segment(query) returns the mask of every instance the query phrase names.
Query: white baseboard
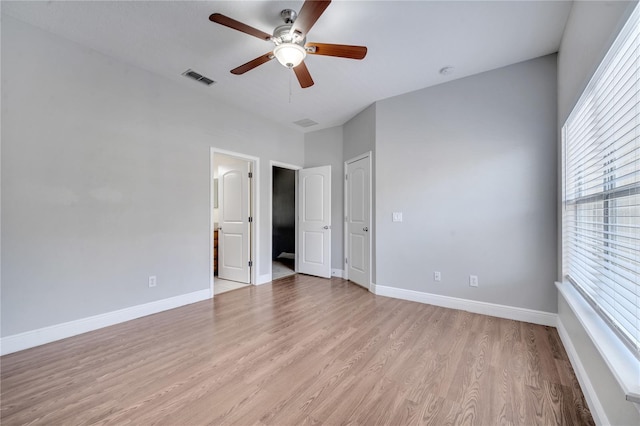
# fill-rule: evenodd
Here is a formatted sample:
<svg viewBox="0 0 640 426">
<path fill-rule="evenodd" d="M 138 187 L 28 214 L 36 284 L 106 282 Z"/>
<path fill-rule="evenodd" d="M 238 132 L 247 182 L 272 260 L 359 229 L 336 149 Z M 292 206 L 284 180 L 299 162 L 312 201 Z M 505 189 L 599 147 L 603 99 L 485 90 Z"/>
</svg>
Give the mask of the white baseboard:
<svg viewBox="0 0 640 426">
<path fill-rule="evenodd" d="M 556 327 L 556 322 L 557 314 L 553 313 L 503 305 L 434 294 L 372 284 L 372 292 L 378 295 L 423 303 L 449 308 L 463 310 L 475 313 L 532 323 L 542 325 Z"/>
<path fill-rule="evenodd" d="M 211 298 L 209 289 L 207 289 L 130 307 L 119 310 L 71 321 L 21 333 L 4 337 L 0 341 L 0 356 L 59 340 L 127 321 Z"/>
<path fill-rule="evenodd" d="M 570 361 L 586 400 L 596 425 L 607 425 L 611 424 L 608 419 L 593 386 L 569 335 L 559 316 L 556 327 L 560 338 L 566 351 Z"/>
<path fill-rule="evenodd" d="M 265 274 L 257 276 L 255 285 L 260 285 L 268 283 L 272 281 L 272 274 L 270 273 L 266 274 Z"/>
<path fill-rule="evenodd" d="M 332 269 L 331 272 L 331 276 L 333 276 L 341 278 L 345 278 L 344 275 L 345 275 L 343 270 L 341 269 Z"/>
</svg>

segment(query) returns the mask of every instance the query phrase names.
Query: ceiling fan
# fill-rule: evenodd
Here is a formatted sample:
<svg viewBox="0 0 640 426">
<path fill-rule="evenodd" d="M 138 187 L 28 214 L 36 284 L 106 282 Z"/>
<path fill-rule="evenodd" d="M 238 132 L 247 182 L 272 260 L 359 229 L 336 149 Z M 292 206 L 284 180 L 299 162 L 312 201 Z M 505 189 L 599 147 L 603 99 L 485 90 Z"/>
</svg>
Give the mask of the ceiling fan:
<svg viewBox="0 0 640 426">
<path fill-rule="evenodd" d="M 307 54 L 323 55 L 353 59 L 362 59 L 366 56 L 367 48 L 363 46 L 359 46 L 306 42 L 306 37 L 311 28 L 330 4 L 331 0 L 306 0 L 299 13 L 287 8 L 280 13 L 285 23 L 275 28 L 272 35 L 216 12 L 208 18 L 214 22 L 267 41 L 271 41 L 275 46 L 273 50 L 231 70 L 234 75 L 241 75 L 275 58 L 284 66 L 293 70 L 302 88 L 313 86 L 314 82 L 305 64 L 304 60 Z"/>
</svg>

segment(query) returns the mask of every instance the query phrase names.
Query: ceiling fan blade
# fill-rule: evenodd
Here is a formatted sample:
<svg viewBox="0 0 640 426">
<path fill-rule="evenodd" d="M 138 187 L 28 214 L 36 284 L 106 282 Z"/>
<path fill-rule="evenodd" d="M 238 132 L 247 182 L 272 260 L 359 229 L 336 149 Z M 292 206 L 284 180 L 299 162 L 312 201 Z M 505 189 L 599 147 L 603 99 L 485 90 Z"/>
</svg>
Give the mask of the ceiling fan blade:
<svg viewBox="0 0 640 426">
<path fill-rule="evenodd" d="M 209 16 L 210 21 L 223 25 L 236 30 L 256 37 L 265 40 L 271 40 L 272 35 L 264 32 L 248 25 L 228 17 L 219 13 L 215 13 Z"/>
<path fill-rule="evenodd" d="M 312 54 L 330 56 L 361 60 L 367 55 L 367 47 L 363 46 L 357 46 L 336 44 L 314 43 L 308 43 L 304 46 L 311 49 L 306 52 Z M 316 51 L 313 51 L 314 47 Z"/>
<path fill-rule="evenodd" d="M 303 88 L 307 88 L 315 84 L 308 70 L 304 61 L 297 66 L 293 68 L 293 69 L 301 87 Z"/>
<path fill-rule="evenodd" d="M 273 59 L 274 57 L 273 53 L 270 52 L 266 54 L 252 60 L 230 71 L 232 74 L 239 75 L 243 74 Z"/>
<path fill-rule="evenodd" d="M 299 12 L 290 32 L 292 34 L 297 31 L 304 35 L 306 35 L 332 1 L 330 0 L 306 0 Z"/>
</svg>

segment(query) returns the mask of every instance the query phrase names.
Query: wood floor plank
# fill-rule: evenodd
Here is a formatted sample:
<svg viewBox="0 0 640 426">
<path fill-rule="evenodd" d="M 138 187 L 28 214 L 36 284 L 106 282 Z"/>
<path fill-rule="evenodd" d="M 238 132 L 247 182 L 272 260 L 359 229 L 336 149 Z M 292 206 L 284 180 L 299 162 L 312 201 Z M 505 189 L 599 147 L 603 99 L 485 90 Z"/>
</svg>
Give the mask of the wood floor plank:
<svg viewBox="0 0 640 426">
<path fill-rule="evenodd" d="M 560 339 L 552 328 L 378 296 L 344 280 L 295 275 L 258 287 L 251 286 L 218 295 L 214 299 L 134 320 L 0 358 L 0 424 L 5 425 L 37 424 L 42 425 L 77 424 L 301 425 L 338 424 L 447 425 L 594 424 Z"/>
</svg>

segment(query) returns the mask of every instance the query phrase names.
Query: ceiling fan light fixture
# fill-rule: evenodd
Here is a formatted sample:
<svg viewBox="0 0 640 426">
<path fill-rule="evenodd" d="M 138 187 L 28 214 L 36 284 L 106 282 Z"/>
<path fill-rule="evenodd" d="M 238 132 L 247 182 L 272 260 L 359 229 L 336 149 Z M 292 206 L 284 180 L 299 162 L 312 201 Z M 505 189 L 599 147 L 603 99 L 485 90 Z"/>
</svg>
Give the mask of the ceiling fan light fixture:
<svg viewBox="0 0 640 426">
<path fill-rule="evenodd" d="M 284 66 L 288 68 L 293 68 L 299 65 L 303 61 L 306 56 L 306 52 L 304 48 L 298 44 L 292 43 L 284 43 L 279 45 L 274 48 L 273 53 L 278 61 Z"/>
</svg>

